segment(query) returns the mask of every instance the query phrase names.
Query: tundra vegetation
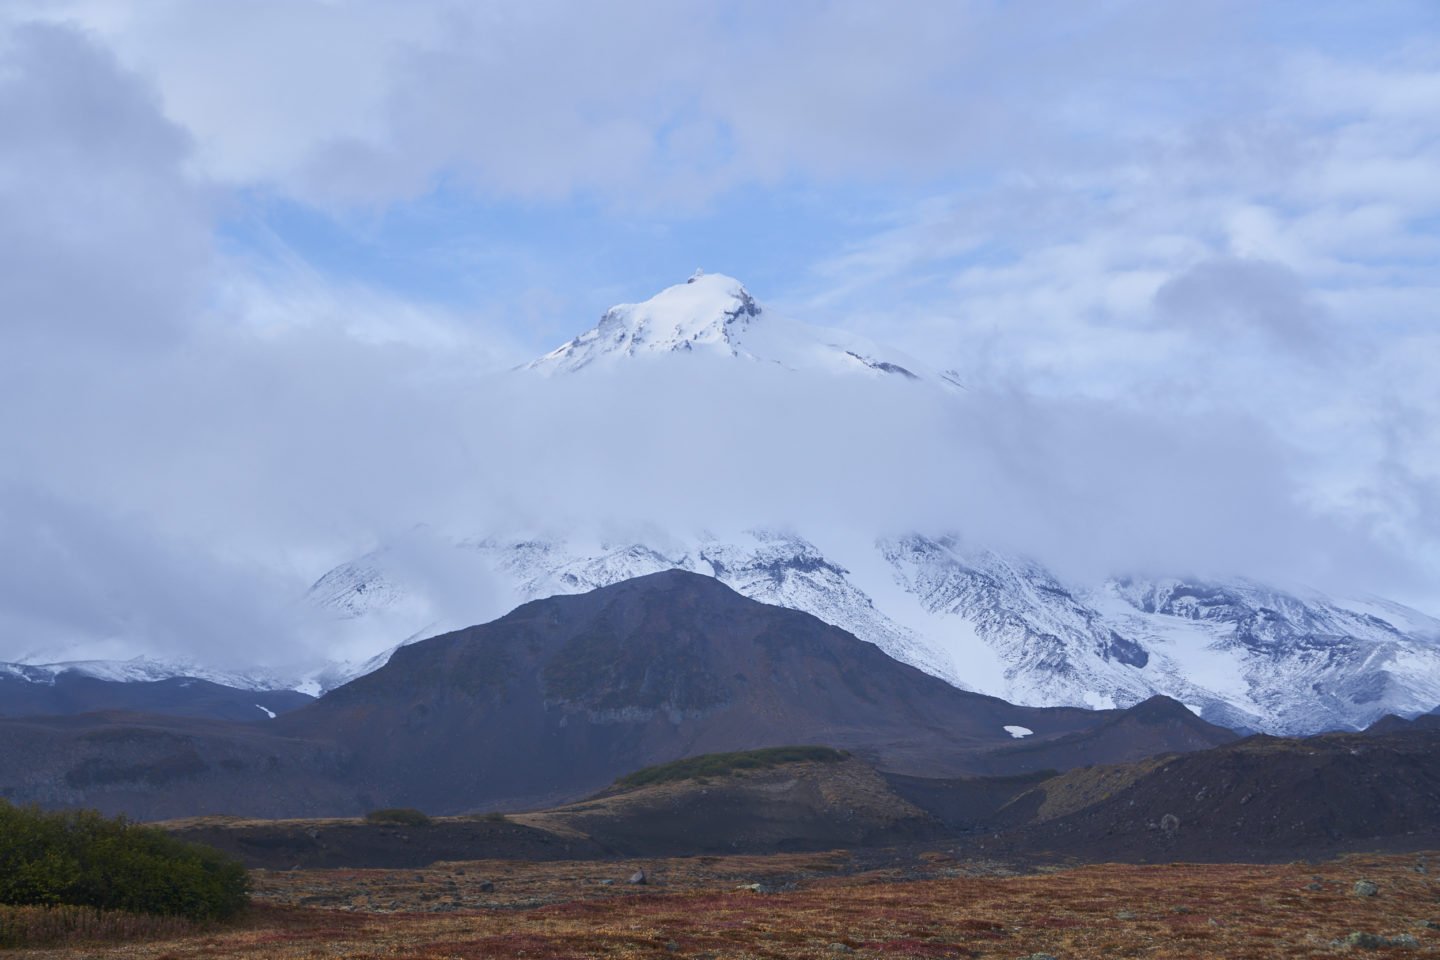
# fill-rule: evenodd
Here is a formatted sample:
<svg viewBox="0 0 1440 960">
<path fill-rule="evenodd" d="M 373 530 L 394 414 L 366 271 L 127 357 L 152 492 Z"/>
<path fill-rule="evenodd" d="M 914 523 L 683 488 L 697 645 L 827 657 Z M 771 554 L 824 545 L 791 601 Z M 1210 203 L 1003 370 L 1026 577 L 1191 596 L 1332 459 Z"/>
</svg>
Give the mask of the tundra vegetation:
<svg viewBox="0 0 1440 960">
<path fill-rule="evenodd" d="M 923 957 L 1053 958 L 1287 958 L 1346 956 L 1382 943 L 1395 955 L 1432 955 L 1440 946 L 1439 887 L 1429 871 L 1433 856 L 1354 856 L 1316 864 L 1245 865 L 1223 864 L 1092 865 L 1037 869 L 982 859 L 983 851 L 924 850 L 872 859 L 865 851 L 620 861 L 477 861 L 441 863 L 419 870 L 291 870 L 255 872 L 255 906 L 234 922 L 206 930 L 151 930 L 124 942 L 68 942 L 23 954 L 28 960 L 124 957 L 175 960 L 226 957 L 284 960 L 330 956 L 427 960 L 707 957 L 716 960 L 856 957 L 877 960 Z M 644 886 L 624 882 L 639 867 L 648 875 Z M 1367 896 L 1355 892 L 1362 879 L 1376 889 Z"/>
</svg>

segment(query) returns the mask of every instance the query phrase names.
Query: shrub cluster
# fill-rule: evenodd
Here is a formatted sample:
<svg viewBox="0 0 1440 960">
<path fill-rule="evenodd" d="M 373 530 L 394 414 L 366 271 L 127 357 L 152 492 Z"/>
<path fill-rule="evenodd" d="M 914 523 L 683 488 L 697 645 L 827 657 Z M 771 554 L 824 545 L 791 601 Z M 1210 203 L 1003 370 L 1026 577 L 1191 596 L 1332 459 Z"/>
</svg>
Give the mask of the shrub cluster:
<svg viewBox="0 0 1440 960">
<path fill-rule="evenodd" d="M 179 841 L 157 828 L 138 825 L 123 818 L 108 818 L 94 811 L 45 812 L 35 807 L 16 807 L 0 799 L 0 903 L 19 905 L 75 905 L 134 913 L 179 916 L 197 920 L 217 920 L 232 916 L 248 903 L 249 878 L 241 863 L 211 848 Z"/>
<path fill-rule="evenodd" d="M 727 776 L 742 770 L 761 769 L 788 763 L 803 762 L 836 762 L 848 759 L 850 755 L 846 751 L 820 746 L 785 746 L 740 752 L 708 754 L 642 769 L 618 779 L 615 785 L 621 788 L 631 788 L 669 782 Z"/>
<path fill-rule="evenodd" d="M 381 824 L 394 824 L 417 827 L 430 825 L 432 821 L 430 817 L 421 811 L 413 808 L 385 808 L 368 812 L 365 818 L 367 822 Z"/>
</svg>

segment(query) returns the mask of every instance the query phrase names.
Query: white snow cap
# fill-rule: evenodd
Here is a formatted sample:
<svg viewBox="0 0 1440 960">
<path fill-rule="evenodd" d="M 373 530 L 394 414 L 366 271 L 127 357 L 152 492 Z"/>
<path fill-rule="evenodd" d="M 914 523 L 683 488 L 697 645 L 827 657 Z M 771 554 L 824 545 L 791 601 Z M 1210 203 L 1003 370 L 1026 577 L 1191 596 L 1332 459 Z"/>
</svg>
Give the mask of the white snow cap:
<svg viewBox="0 0 1440 960">
<path fill-rule="evenodd" d="M 814 369 L 921 380 L 920 365 L 890 349 L 843 331 L 813 327 L 770 314 L 735 277 L 697 270 L 685 282 L 667 288 L 644 302 L 613 306 L 592 329 L 527 365 L 527 369 L 550 373 L 578 371 L 586 367 L 612 364 L 623 358 L 694 356 L 730 358 L 773 364 L 791 370 Z"/>
<path fill-rule="evenodd" d="M 529 365 L 533 369 L 576 370 L 607 357 L 699 351 L 739 357 L 745 331 L 762 310 L 740 281 L 721 274 L 706 274 L 698 270 L 684 283 L 669 287 L 643 303 L 618 305 L 605 312 L 598 325 Z"/>
</svg>

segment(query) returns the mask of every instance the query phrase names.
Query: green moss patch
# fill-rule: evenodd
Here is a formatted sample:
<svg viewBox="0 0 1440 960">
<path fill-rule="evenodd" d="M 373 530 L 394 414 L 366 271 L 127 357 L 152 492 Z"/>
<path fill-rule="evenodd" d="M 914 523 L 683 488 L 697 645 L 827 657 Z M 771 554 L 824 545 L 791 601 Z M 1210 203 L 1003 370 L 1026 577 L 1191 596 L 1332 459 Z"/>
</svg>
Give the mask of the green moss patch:
<svg viewBox="0 0 1440 960">
<path fill-rule="evenodd" d="M 367 822 L 378 824 L 392 824 L 417 827 L 430 825 L 432 821 L 428 815 L 417 809 L 411 808 L 385 808 L 371 811 L 364 816 Z"/>
<path fill-rule="evenodd" d="M 839 762 L 849 758 L 849 752 L 822 746 L 786 746 L 738 752 L 708 754 L 645 768 L 620 778 L 615 783 L 615 787 L 627 789 L 663 783 L 728 776 L 741 771 L 771 768 L 785 764 L 803 762 Z"/>
</svg>

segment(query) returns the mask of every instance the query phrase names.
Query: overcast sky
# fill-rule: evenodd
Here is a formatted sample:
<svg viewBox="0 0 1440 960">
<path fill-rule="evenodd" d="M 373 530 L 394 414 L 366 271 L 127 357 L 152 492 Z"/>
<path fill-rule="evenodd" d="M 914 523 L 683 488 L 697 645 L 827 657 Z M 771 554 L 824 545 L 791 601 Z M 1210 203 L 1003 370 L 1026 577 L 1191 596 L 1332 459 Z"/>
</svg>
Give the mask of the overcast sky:
<svg viewBox="0 0 1440 960">
<path fill-rule="evenodd" d="M 634 520 L 659 498 L 673 515 L 726 498 L 722 520 L 851 520 L 890 485 L 915 512 L 880 511 L 866 522 L 980 528 L 1086 575 L 1145 566 L 1346 584 L 1440 611 L 1440 4 L 1416 2 L 810 2 L 463 2 L 10 0 L 0 15 L 0 658 L 145 649 L 276 656 L 294 644 L 291 603 L 324 570 L 417 523 L 485 527 L 502 511 L 609 513 Z M 963 427 L 822 391 L 777 419 L 753 406 L 774 384 L 726 393 L 720 382 L 659 416 L 668 436 L 696 424 L 692 440 L 654 451 L 643 420 L 621 438 L 601 431 L 628 393 L 600 401 L 493 376 L 587 328 L 610 303 L 642 299 L 700 267 L 740 277 L 772 311 L 860 333 L 957 372 L 971 389 Z M 674 481 L 706 455 L 705 428 L 738 420 L 756 430 L 724 441 L 738 472 L 692 486 Z M 890 442 L 904 472 L 835 452 L 855 423 Z M 795 476 L 818 463 L 849 479 L 816 498 Z M 545 443 L 575 417 L 601 417 L 572 450 Z M 527 504 L 536 462 L 572 477 Z M 762 463 L 790 479 L 759 491 L 745 483 Z"/>
</svg>

